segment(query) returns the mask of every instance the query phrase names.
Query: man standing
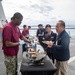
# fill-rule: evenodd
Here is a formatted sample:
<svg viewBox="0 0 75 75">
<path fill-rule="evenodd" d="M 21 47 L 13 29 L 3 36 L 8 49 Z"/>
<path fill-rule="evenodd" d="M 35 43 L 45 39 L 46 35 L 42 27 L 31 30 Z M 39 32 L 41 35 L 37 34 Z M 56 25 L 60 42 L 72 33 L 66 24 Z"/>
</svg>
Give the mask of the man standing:
<svg viewBox="0 0 75 75">
<path fill-rule="evenodd" d="M 23 25 L 23 28 L 22 35 L 26 37 L 28 33 L 27 32 L 27 25 Z"/>
<path fill-rule="evenodd" d="M 25 36 L 28 40 L 29 36 L 29 30 L 31 29 L 31 25 L 30 27 L 29 25 L 27 29 L 27 25 L 23 25 L 23 28 L 22 35 Z M 26 43 L 22 45 L 22 54 L 25 50 L 26 52 L 26 47 L 25 49 Z"/>
<path fill-rule="evenodd" d="M 28 36 L 29 38 L 29 34 L 31 27 L 31 26 L 28 26 L 27 30 Z"/>
<path fill-rule="evenodd" d="M 21 44 L 24 44 L 24 41 L 27 42 L 30 42 L 30 40 L 29 40 L 23 36 L 20 32 L 19 28 L 17 27 L 20 25 L 23 18 L 23 16 L 19 13 L 18 12 L 14 14 L 12 18 L 11 22 L 7 23 L 4 27 L 3 29 L 2 36 L 3 47 L 2 47 L 5 59 L 4 63 L 5 61 L 6 70 L 6 74 L 9 75 L 17 75 L 17 56 L 19 48 L 20 43 Z M 19 43 L 19 37 L 21 40 L 25 40 L 23 41 L 20 41 Z"/>
<path fill-rule="evenodd" d="M 51 25 L 47 24 L 45 28 L 46 32 L 44 35 L 44 40 L 47 41 L 52 41 L 55 45 L 56 41 L 57 34 L 52 31 L 51 30 Z M 54 63 L 55 55 L 55 51 L 54 53 L 52 48 L 48 48 L 47 45 L 48 44 L 44 44 L 45 47 L 44 48 L 47 52 L 48 55 L 50 59 L 52 59 L 53 64 Z"/>
<path fill-rule="evenodd" d="M 56 60 L 56 64 L 57 70 L 56 75 L 68 75 L 67 71 L 68 69 L 67 70 L 68 61 L 70 57 L 70 53 L 69 48 L 70 38 L 68 34 L 65 30 L 65 22 L 61 20 L 57 22 L 59 23 L 56 24 L 56 30 L 58 34 L 57 41 L 57 45 L 56 45 L 51 42 L 48 44 L 48 47 L 56 49 L 56 55 L 55 56 Z"/>
<path fill-rule="evenodd" d="M 41 46 L 43 46 L 42 40 L 43 40 L 45 29 L 44 29 L 42 24 L 39 24 L 38 27 L 36 35 L 38 39 Z"/>
<path fill-rule="evenodd" d="M 22 35 L 25 36 L 28 40 L 27 35 L 28 35 L 27 30 L 27 25 L 23 25 L 23 28 Z M 25 45 L 27 44 L 23 44 L 22 47 L 22 54 L 25 50 L 26 51 Z"/>
</svg>

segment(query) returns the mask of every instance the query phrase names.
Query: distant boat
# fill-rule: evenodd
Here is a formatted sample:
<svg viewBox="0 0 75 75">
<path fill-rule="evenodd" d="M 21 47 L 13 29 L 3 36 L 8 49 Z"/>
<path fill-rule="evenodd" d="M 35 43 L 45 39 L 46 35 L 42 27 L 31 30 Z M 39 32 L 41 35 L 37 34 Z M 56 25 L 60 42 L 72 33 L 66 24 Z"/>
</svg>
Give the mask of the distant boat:
<svg viewBox="0 0 75 75">
<path fill-rule="evenodd" d="M 4 12 L 3 7 L 1 1 L 3 0 L 0 0 L 0 42 L 2 39 L 2 31 L 3 27 L 7 22 Z"/>
</svg>

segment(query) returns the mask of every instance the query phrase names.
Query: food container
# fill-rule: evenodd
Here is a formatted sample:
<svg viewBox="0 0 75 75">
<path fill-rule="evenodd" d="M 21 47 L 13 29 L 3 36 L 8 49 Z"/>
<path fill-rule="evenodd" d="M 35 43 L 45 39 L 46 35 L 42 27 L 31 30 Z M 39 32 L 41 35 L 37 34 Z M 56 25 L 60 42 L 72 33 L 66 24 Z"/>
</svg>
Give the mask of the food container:
<svg viewBox="0 0 75 75">
<path fill-rule="evenodd" d="M 39 45 L 36 45 L 36 50 L 33 48 L 28 48 L 28 52 L 27 50 L 26 55 L 25 57 L 31 62 L 37 64 L 43 62 L 44 62 L 45 56 L 46 58 L 46 53 L 43 48 Z"/>
</svg>

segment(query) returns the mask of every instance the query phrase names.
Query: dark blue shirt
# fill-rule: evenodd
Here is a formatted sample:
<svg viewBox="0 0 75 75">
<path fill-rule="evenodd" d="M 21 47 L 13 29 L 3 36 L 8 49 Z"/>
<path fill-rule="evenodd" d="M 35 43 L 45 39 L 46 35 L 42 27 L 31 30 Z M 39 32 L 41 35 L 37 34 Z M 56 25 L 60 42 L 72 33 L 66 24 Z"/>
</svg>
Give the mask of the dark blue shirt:
<svg viewBox="0 0 75 75">
<path fill-rule="evenodd" d="M 43 29 L 38 29 L 37 32 L 37 36 L 40 42 L 41 41 L 43 40 L 43 36 L 41 36 L 45 31 L 44 27 Z M 40 35 L 39 36 L 39 34 L 40 34 Z"/>
<path fill-rule="evenodd" d="M 56 52 L 55 56 L 56 60 L 60 61 L 64 61 L 69 60 L 70 56 L 69 46 L 70 40 L 70 38 L 67 32 L 65 30 L 61 32 L 58 36 L 57 41 L 57 45 L 53 45 L 53 47 L 56 51 Z"/>
</svg>

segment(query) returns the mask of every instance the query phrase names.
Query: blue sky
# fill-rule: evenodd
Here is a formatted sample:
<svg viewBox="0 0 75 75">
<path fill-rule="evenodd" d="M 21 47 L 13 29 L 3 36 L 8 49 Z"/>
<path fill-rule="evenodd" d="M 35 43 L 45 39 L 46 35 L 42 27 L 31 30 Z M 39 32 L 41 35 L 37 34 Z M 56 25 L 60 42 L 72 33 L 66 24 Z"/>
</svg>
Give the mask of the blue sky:
<svg viewBox="0 0 75 75">
<path fill-rule="evenodd" d="M 23 24 L 32 25 L 38 25 L 40 23 L 45 24 L 49 24 L 47 23 L 51 24 L 54 24 L 54 26 L 59 19 L 60 21 L 60 19 L 65 21 L 67 23 L 65 24 L 70 24 L 74 25 L 75 23 L 75 0 L 13 0 L 15 1 L 11 0 L 3 0 L 2 3 L 4 9 L 5 15 L 8 21 L 10 21 L 10 19 L 15 12 L 19 12 L 23 14 L 24 18 L 23 19 L 22 26 Z"/>
</svg>

